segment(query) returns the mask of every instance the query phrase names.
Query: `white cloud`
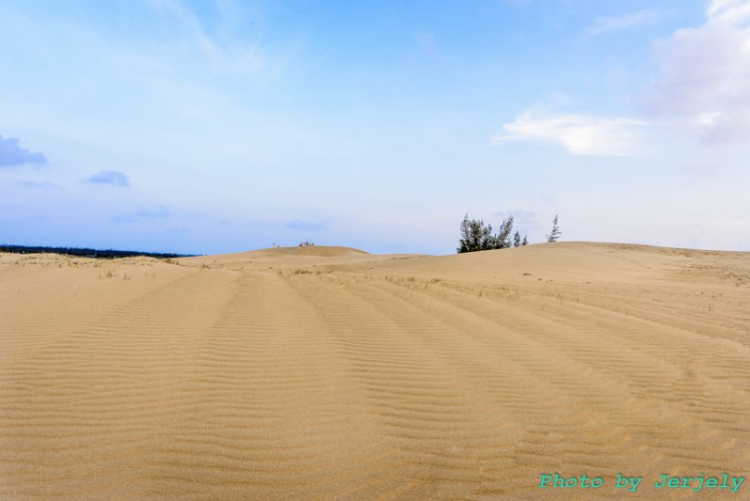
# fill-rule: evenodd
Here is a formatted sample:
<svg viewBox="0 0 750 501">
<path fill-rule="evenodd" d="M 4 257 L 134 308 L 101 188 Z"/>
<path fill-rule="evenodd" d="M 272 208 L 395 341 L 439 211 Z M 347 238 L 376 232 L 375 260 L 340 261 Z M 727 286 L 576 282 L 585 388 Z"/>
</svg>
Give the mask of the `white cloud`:
<svg viewBox="0 0 750 501">
<path fill-rule="evenodd" d="M 642 128 L 647 125 L 644 121 L 622 118 L 603 118 L 589 115 L 573 114 L 547 114 L 526 110 L 514 121 L 503 125 L 504 132 L 496 134 L 490 141 L 493 146 L 508 141 L 536 141 L 557 144 L 566 148 L 570 153 L 580 155 L 619 156 L 635 155 L 643 153 L 645 140 L 642 135 Z"/>
<path fill-rule="evenodd" d="M 620 16 L 599 18 L 586 30 L 586 33 L 591 36 L 599 35 L 607 32 L 623 30 L 644 25 L 654 21 L 658 17 L 658 13 L 652 9 L 646 9 L 637 12 Z"/>
<path fill-rule="evenodd" d="M 727 23 L 735 25 L 741 25 L 750 21 L 750 3 L 746 0 L 713 0 L 707 11 L 707 15 L 710 23 Z"/>
<path fill-rule="evenodd" d="M 726 142 L 750 139 L 750 0 L 714 0 L 707 9 L 707 21 L 702 27 L 678 30 L 668 39 L 655 43 L 654 50 L 657 78 L 644 90 L 643 99 L 647 112 L 656 118 L 670 122 L 675 126 L 699 137 L 706 142 Z"/>
<path fill-rule="evenodd" d="M 641 90 L 640 98 L 646 120 L 578 114 L 551 114 L 537 108 L 528 109 L 513 121 L 503 125 L 503 130 L 491 139 L 493 145 L 509 141 L 533 141 L 557 144 L 578 155 L 633 155 L 645 152 L 645 126 L 656 127 L 698 138 L 705 143 L 747 142 L 750 138 L 750 0 L 712 0 L 706 11 L 706 21 L 702 26 L 678 30 L 668 39 L 656 42 L 653 47 L 656 78 Z M 659 14 L 649 9 L 625 16 L 599 19 L 588 31 L 592 36 L 649 22 Z"/>
</svg>

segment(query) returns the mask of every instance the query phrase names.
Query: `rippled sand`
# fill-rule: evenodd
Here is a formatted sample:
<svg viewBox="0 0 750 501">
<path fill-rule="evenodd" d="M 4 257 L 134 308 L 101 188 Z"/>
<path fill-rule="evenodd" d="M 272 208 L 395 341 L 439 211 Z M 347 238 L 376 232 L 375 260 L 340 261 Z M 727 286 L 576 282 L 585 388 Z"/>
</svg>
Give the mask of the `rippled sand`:
<svg viewBox="0 0 750 501">
<path fill-rule="evenodd" d="M 707 252 L 613 244 L 558 243 L 454 256 L 372 255 L 345 248 L 317 247 L 282 249 L 164 261 L 145 258 L 103 261 L 58 256 L 0 254 L 0 499 L 246 499 L 250 500 L 323 499 L 388 500 L 395 499 L 560 499 L 563 493 L 537 487 L 542 473 L 601 475 L 609 483 L 620 472 L 644 476 L 644 484 L 663 474 L 750 473 L 750 253 Z M 596 494 L 579 490 L 565 492 L 566 498 L 697 499 L 748 497 L 748 484 L 738 493 L 641 490 L 617 495 L 608 484 Z"/>
</svg>

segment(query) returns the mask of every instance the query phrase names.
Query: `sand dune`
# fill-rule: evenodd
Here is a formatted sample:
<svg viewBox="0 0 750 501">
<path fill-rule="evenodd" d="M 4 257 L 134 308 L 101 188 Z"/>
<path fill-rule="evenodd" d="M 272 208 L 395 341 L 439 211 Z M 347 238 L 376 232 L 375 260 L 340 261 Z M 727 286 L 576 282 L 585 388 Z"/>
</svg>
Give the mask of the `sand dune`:
<svg viewBox="0 0 750 501">
<path fill-rule="evenodd" d="M 621 473 L 644 476 L 644 485 L 664 474 L 748 474 L 750 464 L 750 253 L 696 251 L 617 244 L 560 243 L 452 256 L 371 255 L 354 249 L 322 247 L 280 249 L 163 261 L 146 258 L 100 261 L 51 255 L 0 255 L 0 500 L 55 499 L 352 499 L 356 500 L 441 499 L 681 499 L 747 498 L 750 481 L 738 492 L 640 489 L 633 493 L 613 491 L 611 482 Z M 608 482 L 600 491 L 539 489 L 540 473 L 601 476 Z"/>
</svg>

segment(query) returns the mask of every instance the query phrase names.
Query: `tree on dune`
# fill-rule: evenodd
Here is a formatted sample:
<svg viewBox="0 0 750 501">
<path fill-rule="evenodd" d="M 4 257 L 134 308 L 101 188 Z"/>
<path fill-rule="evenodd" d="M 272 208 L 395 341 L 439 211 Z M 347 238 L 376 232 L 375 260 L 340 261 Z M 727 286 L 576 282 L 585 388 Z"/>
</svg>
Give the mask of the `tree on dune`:
<svg viewBox="0 0 750 501">
<path fill-rule="evenodd" d="M 460 228 L 460 235 L 459 246 L 457 249 L 458 253 L 472 252 L 482 250 L 488 250 L 494 248 L 495 240 L 491 233 L 492 229 L 491 225 L 485 225 L 482 220 L 469 220 L 467 213 L 461 223 Z"/>
<path fill-rule="evenodd" d="M 513 233 L 513 225 L 514 219 L 512 215 L 503 220 L 496 235 L 492 235 L 492 226 L 484 224 L 483 220 L 469 219 L 468 214 L 466 214 L 460 225 L 460 234 L 459 245 L 457 252 L 462 253 L 486 250 L 501 249 L 526 245 L 529 243 L 525 235 L 522 241 L 518 231 L 511 237 Z"/>
<path fill-rule="evenodd" d="M 558 225 L 558 215 L 555 216 L 552 222 L 553 226 L 550 234 L 547 236 L 548 242 L 552 243 L 557 241 L 560 237 L 562 233 L 561 232 Z"/>
</svg>

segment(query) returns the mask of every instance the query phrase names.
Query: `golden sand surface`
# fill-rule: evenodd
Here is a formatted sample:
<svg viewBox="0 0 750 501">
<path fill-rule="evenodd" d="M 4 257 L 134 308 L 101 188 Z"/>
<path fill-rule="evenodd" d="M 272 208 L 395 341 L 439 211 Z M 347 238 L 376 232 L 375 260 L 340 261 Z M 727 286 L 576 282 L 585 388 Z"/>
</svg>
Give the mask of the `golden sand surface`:
<svg viewBox="0 0 750 501">
<path fill-rule="evenodd" d="M 182 499 L 186 500 L 691 499 L 749 499 L 750 480 L 736 494 L 725 490 L 653 489 L 658 475 L 750 475 L 750 253 L 699 251 L 617 244 L 559 243 L 449 256 L 373 255 L 347 248 L 313 247 L 280 249 L 162 261 L 149 258 L 98 260 L 52 255 L 0 254 L 0 500 Z M 540 474 L 601 476 L 607 483 L 600 489 L 541 489 Z M 618 473 L 645 477 L 636 493 L 612 487 Z"/>
</svg>

